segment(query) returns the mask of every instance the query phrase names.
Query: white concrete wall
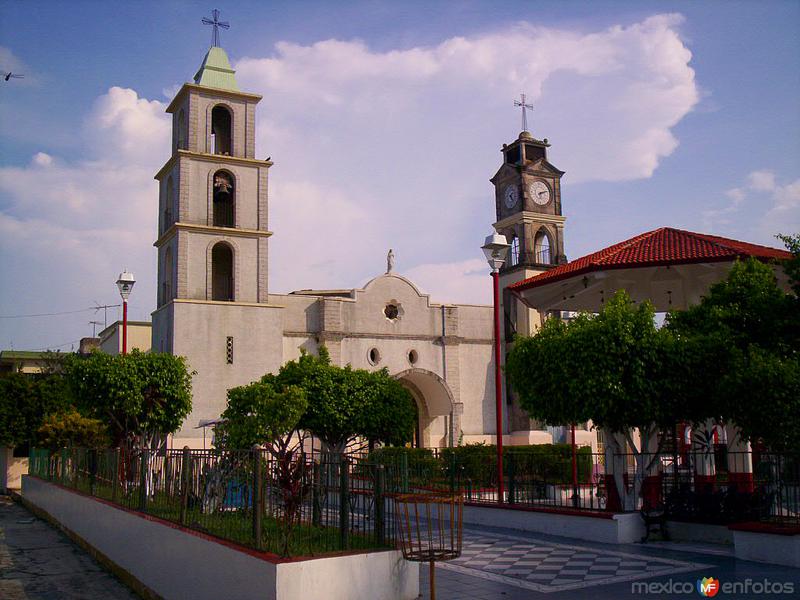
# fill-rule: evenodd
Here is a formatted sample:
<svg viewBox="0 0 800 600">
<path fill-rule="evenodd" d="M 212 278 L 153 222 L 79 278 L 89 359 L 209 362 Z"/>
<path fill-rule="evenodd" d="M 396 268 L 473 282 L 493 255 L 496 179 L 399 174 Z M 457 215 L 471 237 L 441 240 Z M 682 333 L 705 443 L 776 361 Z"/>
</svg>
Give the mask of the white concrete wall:
<svg viewBox="0 0 800 600">
<path fill-rule="evenodd" d="M 186 357 L 190 369 L 197 372 L 193 378 L 193 408 L 183 427 L 175 436 L 174 445 L 180 448 L 185 442 L 180 438 L 202 438 L 202 434 L 195 428 L 201 420 L 218 418 L 226 406 L 228 389 L 255 381 L 268 372 L 277 372 L 282 362 L 282 308 L 266 305 L 244 305 L 220 302 L 175 302 L 171 305 L 174 312 L 174 354 Z M 226 341 L 227 336 L 233 337 L 233 364 L 227 364 Z"/>
<path fill-rule="evenodd" d="M 800 568 L 800 535 L 781 535 L 766 533 L 760 533 L 744 531 L 733 531 L 736 559 L 754 561 Z"/>
<path fill-rule="evenodd" d="M 644 535 L 644 524 L 638 513 L 615 514 L 610 518 L 586 516 L 577 516 L 547 512 L 525 511 L 489 507 L 465 506 L 463 516 L 464 525 L 472 524 L 510 528 L 530 532 L 535 532 L 606 543 L 638 543 Z"/>
<path fill-rule="evenodd" d="M 220 543 L 109 505 L 26 475 L 23 481 L 23 499 L 46 513 L 151 590 L 167 600 L 257 600 L 412 600 L 419 594 L 418 564 L 405 562 L 398 551 L 385 551 L 280 563 L 275 563 Z"/>
<path fill-rule="evenodd" d="M 21 476 L 28 474 L 28 467 L 29 459 L 26 457 L 13 457 L 13 448 L 0 446 L 0 493 L 5 493 L 10 489 L 20 489 L 21 485 Z"/>
</svg>

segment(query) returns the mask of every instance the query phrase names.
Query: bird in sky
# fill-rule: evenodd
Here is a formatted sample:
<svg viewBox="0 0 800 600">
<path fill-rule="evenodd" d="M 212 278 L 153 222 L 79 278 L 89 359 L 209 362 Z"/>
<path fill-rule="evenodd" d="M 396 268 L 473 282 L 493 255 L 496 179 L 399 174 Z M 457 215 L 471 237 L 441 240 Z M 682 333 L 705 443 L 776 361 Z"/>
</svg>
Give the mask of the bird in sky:
<svg viewBox="0 0 800 600">
<path fill-rule="evenodd" d="M 17 78 L 19 79 L 24 78 L 24 75 L 10 72 L 6 72 L 4 76 L 4 81 L 8 81 L 13 78 Z"/>
</svg>

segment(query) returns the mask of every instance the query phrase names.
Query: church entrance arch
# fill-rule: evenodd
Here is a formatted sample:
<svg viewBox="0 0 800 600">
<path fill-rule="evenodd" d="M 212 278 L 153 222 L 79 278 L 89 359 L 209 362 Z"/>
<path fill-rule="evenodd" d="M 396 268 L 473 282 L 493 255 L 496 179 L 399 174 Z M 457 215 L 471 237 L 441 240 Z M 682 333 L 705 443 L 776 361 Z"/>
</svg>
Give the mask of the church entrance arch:
<svg viewBox="0 0 800 600">
<path fill-rule="evenodd" d="M 449 421 L 453 410 L 454 400 L 451 390 L 445 381 L 438 375 L 430 371 L 412 367 L 393 376 L 410 391 L 416 403 L 418 411 L 418 418 L 415 436 L 414 445 L 421 447 L 432 447 L 447 446 L 451 428 Z"/>
</svg>

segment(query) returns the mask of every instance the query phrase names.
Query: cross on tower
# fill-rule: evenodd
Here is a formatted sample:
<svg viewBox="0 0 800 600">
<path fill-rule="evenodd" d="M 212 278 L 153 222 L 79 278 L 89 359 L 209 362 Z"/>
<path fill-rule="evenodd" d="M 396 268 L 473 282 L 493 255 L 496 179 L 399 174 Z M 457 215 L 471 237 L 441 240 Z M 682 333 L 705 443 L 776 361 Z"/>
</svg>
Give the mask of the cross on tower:
<svg viewBox="0 0 800 600">
<path fill-rule="evenodd" d="M 213 30 L 212 33 L 212 46 L 219 46 L 219 28 L 227 29 L 231 28 L 229 22 L 219 21 L 219 10 L 213 8 L 212 13 L 213 20 L 203 17 L 202 23 L 208 25 L 212 25 Z"/>
<path fill-rule="evenodd" d="M 514 102 L 514 107 L 521 107 L 522 111 L 522 131 L 528 131 L 526 109 L 533 110 L 533 105 L 526 103 L 526 95 L 522 92 L 520 101 L 516 100 Z"/>
</svg>

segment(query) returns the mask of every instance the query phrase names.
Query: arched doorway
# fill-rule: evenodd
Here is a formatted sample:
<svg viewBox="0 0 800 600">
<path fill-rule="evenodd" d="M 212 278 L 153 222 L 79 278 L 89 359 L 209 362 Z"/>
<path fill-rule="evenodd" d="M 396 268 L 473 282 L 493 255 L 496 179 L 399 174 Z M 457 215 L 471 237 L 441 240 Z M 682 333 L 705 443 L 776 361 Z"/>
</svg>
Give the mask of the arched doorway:
<svg viewBox="0 0 800 600">
<path fill-rule="evenodd" d="M 424 447 L 438 447 L 447 446 L 452 441 L 453 429 L 451 421 L 454 401 L 452 393 L 446 382 L 439 375 L 423 369 L 411 368 L 393 376 L 410 391 L 416 403 L 418 415 L 417 424 L 415 431 L 415 446 Z"/>
</svg>

